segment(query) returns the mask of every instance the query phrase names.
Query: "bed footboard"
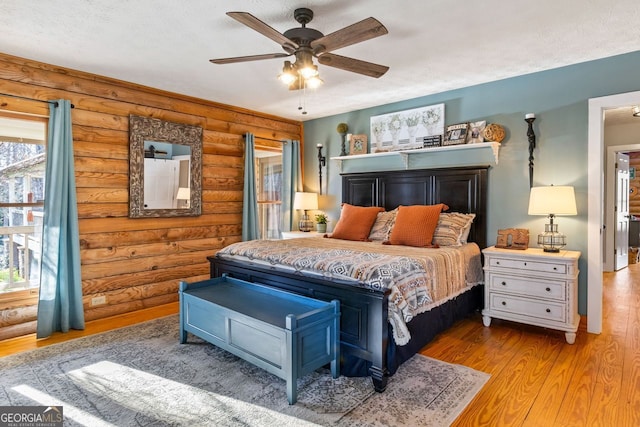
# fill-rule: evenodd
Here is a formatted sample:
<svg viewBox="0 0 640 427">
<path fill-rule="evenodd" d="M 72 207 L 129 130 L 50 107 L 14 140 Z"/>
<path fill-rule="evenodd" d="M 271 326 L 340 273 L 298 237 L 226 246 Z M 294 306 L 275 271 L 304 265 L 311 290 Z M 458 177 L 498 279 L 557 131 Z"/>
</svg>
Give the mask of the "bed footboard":
<svg viewBox="0 0 640 427">
<path fill-rule="evenodd" d="M 353 356 L 371 362 L 370 374 L 376 391 L 381 392 L 385 390 L 389 373 L 387 365 L 387 349 L 389 336 L 387 316 L 389 291 L 381 292 L 313 278 L 303 277 L 294 273 L 266 271 L 240 262 L 209 256 L 211 278 L 218 277 L 225 273 L 232 277 L 251 282 L 258 283 L 306 296 L 326 301 L 339 300 L 341 309 L 340 332 L 341 356 Z"/>
</svg>

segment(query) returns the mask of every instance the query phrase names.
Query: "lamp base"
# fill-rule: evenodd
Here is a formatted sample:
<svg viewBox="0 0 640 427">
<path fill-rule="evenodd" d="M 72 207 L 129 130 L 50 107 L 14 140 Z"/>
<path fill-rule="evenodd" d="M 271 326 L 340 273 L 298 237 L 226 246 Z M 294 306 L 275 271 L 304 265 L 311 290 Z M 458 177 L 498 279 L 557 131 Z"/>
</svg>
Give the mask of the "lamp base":
<svg viewBox="0 0 640 427">
<path fill-rule="evenodd" d="M 545 224 L 545 232 L 538 235 L 538 245 L 542 247 L 544 252 L 557 253 L 566 246 L 566 236 L 558 231 L 557 224 L 550 223 L 552 224 Z"/>
<path fill-rule="evenodd" d="M 558 248 L 543 248 L 543 252 L 555 253 L 559 253 L 560 251 L 560 249 Z"/>
<path fill-rule="evenodd" d="M 313 229 L 314 223 L 310 219 L 307 213 L 306 209 L 304 214 L 301 218 L 299 222 L 299 230 L 303 232 L 309 232 Z"/>
</svg>

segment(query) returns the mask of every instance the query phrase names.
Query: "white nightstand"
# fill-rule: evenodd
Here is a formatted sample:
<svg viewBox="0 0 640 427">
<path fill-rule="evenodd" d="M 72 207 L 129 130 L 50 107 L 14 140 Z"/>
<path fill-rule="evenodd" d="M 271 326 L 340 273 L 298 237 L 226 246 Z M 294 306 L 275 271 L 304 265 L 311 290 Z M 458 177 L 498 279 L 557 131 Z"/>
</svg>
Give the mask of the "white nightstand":
<svg viewBox="0 0 640 427">
<path fill-rule="evenodd" d="M 283 231 L 282 233 L 281 231 L 282 239 L 308 238 L 321 237 L 326 233 L 319 233 L 315 231 L 304 232 L 300 231 Z"/>
<path fill-rule="evenodd" d="M 565 331 L 566 342 L 574 344 L 580 319 L 577 306 L 578 266 L 580 252 L 562 250 L 558 253 L 549 253 L 537 248 L 530 248 L 526 250 L 513 250 L 490 247 L 483 250 L 485 278 L 485 308 L 482 312 L 484 325 L 489 327 L 492 317 Z"/>
</svg>

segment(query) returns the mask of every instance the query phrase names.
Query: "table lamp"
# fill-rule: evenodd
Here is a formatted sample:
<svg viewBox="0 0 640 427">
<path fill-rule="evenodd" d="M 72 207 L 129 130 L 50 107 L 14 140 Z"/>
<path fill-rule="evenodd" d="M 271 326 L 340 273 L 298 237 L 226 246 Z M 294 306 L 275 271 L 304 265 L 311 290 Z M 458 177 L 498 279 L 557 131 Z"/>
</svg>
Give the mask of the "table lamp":
<svg viewBox="0 0 640 427">
<path fill-rule="evenodd" d="M 294 199 L 294 209 L 299 210 L 304 210 L 304 213 L 302 217 L 299 222 L 299 230 L 304 232 L 308 232 L 312 230 L 313 226 L 313 221 L 309 218 L 308 214 L 308 210 L 318 210 L 318 200 L 317 193 L 305 192 L 296 192 Z"/>
<path fill-rule="evenodd" d="M 182 201 L 182 206 L 177 206 L 180 208 L 188 208 L 189 206 L 191 191 L 190 193 L 190 188 L 186 187 L 179 187 L 177 192 L 176 199 L 176 200 L 181 201 Z"/>
<path fill-rule="evenodd" d="M 538 235 L 538 245 L 542 247 L 545 252 L 557 253 L 562 248 L 566 246 L 566 236 L 558 231 L 558 226 L 554 222 L 555 215 L 577 215 L 575 195 L 573 186 L 552 186 L 535 187 L 531 188 L 528 213 L 530 215 L 545 215 L 549 217 L 550 224 L 545 224 L 545 232 Z"/>
</svg>

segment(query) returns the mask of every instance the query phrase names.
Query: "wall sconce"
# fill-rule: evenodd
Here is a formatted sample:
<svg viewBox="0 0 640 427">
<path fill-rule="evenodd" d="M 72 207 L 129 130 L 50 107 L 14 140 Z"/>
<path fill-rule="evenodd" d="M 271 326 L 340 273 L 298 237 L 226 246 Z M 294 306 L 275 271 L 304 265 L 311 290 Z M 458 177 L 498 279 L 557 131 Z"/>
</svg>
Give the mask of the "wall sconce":
<svg viewBox="0 0 640 427">
<path fill-rule="evenodd" d="M 529 143 L 529 173 L 530 189 L 533 185 L 534 158 L 533 153 L 536 145 L 536 137 L 533 128 L 533 123 L 535 120 L 535 113 L 527 113 L 525 116 L 525 120 L 528 124 L 527 136 Z"/>
<path fill-rule="evenodd" d="M 317 143 L 319 168 L 318 167 L 319 173 L 319 194 L 322 195 L 322 169 L 326 164 L 326 157 L 322 155 L 322 151 L 323 145 L 319 143 L 318 145 Z"/>
</svg>

